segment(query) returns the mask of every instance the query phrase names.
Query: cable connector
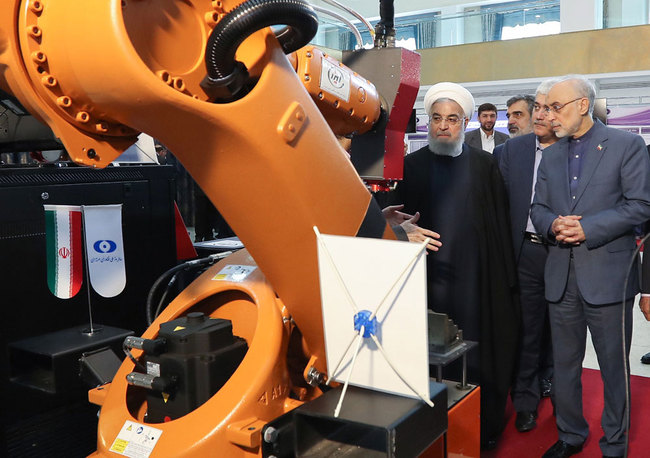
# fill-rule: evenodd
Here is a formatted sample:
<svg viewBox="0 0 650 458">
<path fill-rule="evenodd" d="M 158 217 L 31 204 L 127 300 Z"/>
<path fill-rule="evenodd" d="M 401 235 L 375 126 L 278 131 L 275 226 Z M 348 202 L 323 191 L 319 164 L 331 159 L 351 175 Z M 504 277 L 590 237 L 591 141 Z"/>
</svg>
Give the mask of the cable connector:
<svg viewBox="0 0 650 458">
<path fill-rule="evenodd" d="M 124 340 L 124 346 L 129 349 L 139 349 L 150 355 L 158 355 L 164 352 L 166 348 L 166 341 L 164 338 L 150 339 L 146 339 L 141 337 L 129 336 Z"/>
<path fill-rule="evenodd" d="M 227 101 L 240 98 L 240 93 L 245 87 L 249 79 L 249 74 L 245 65 L 241 62 L 237 61 L 232 72 L 227 76 L 220 78 L 213 78 L 208 75 L 205 76 L 200 85 L 204 91 L 212 100 Z"/>
<path fill-rule="evenodd" d="M 377 48 L 395 47 L 396 35 L 395 29 L 392 27 L 388 27 L 380 22 L 376 24 L 375 29 L 374 46 Z"/>
</svg>

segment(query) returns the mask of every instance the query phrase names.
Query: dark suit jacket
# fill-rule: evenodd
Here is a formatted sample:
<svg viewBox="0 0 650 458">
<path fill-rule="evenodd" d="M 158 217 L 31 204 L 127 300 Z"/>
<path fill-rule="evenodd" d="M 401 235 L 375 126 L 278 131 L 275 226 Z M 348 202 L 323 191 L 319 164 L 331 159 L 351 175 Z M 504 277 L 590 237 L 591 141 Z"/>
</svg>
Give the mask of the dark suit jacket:
<svg viewBox="0 0 650 458">
<path fill-rule="evenodd" d="M 507 143 L 507 141 L 499 145 L 495 146 L 495 148 L 493 151 L 493 155 L 497 161 L 498 164 L 501 159 L 501 156 L 505 143 Z"/>
<path fill-rule="evenodd" d="M 484 151 L 472 148 L 465 144 L 462 154 L 468 155 L 471 186 L 469 203 L 472 216 L 471 223 L 475 229 L 477 250 L 474 254 L 480 265 L 480 276 L 477 283 L 480 299 L 476 307 L 476 312 L 470 319 L 479 321 L 480 329 L 481 410 L 481 436 L 494 437 L 501 433 L 507 395 L 512 382 L 519 333 L 520 311 L 516 293 L 516 268 L 512 251 L 508 219 L 507 202 L 503 181 L 494 157 Z M 433 154 L 427 146 L 406 156 L 404 163 L 404 180 L 400 182 L 392 195 L 392 204 L 405 203 L 404 212 L 420 211 L 421 215 L 418 225 L 436 231 L 436 221 L 432 221 L 431 208 L 431 198 L 445 199 L 447 196 L 432 196 L 430 184 Z M 443 235 L 442 242 L 444 247 L 445 240 Z M 428 256 L 433 259 L 435 253 Z"/>
<path fill-rule="evenodd" d="M 640 136 L 604 126 L 600 121 L 596 121 L 589 149 L 582 159 L 580 178 L 575 200 L 570 195 L 568 167 L 569 142 L 565 137 L 545 150 L 540 164 L 531 216 L 537 230 L 552 239 L 551 226 L 557 215 L 582 215 L 581 223 L 586 237 L 585 242 L 573 247 L 562 244 L 550 246 L 545 272 L 546 297 L 549 302 L 558 302 L 563 296 L 567 280 L 571 253 L 574 262 L 577 285 L 586 302 L 595 305 L 604 305 L 621 301 L 621 293 L 630 261 L 636 246 L 635 242 L 634 227 L 650 219 L 650 160 L 644 143 Z M 630 275 L 625 296 L 630 299 L 639 291 L 637 267 L 635 263 Z"/>
<path fill-rule="evenodd" d="M 482 150 L 482 144 L 480 132 L 480 126 L 479 128 L 465 133 L 465 143 L 472 147 L 477 149 Z M 495 147 L 503 143 L 508 140 L 509 136 L 501 132 L 495 130 L 493 135 L 495 140 Z"/>
<path fill-rule="evenodd" d="M 518 261 L 523 242 L 531 203 L 536 145 L 536 139 L 535 134 L 532 133 L 513 138 L 500 146 L 499 165 L 505 184 L 510 206 L 510 219 L 515 257 Z"/>
</svg>

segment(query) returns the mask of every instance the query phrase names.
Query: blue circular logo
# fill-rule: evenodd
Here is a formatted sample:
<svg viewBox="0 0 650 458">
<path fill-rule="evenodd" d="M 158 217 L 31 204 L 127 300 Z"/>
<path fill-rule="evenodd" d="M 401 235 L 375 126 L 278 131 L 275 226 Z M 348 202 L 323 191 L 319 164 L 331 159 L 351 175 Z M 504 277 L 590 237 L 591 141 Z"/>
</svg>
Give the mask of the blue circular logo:
<svg viewBox="0 0 650 458">
<path fill-rule="evenodd" d="M 94 250 L 99 253 L 110 253 L 116 250 L 117 246 L 115 242 L 110 240 L 97 240 L 93 245 Z"/>
</svg>

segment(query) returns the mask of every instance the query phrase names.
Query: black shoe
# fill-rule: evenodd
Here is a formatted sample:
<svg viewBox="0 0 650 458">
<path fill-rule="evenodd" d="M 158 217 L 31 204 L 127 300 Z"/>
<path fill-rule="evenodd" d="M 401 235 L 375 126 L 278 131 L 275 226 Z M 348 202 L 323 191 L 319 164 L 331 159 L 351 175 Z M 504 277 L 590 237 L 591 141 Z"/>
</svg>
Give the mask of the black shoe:
<svg viewBox="0 0 650 458">
<path fill-rule="evenodd" d="M 650 353 L 647 353 L 641 357 L 641 360 L 642 364 L 650 364 Z"/>
<path fill-rule="evenodd" d="M 515 423 L 516 429 L 520 432 L 525 432 L 530 431 L 538 425 L 536 423 L 537 413 L 533 411 L 523 411 L 521 412 L 517 412 Z"/>
<path fill-rule="evenodd" d="M 551 396 L 552 384 L 552 380 L 550 379 L 541 379 L 540 382 L 540 393 L 541 397 L 549 397 Z M 649 363 L 650 365 L 650 360 Z"/>
<path fill-rule="evenodd" d="M 572 445 L 559 439 L 553 446 L 546 451 L 542 458 L 566 458 L 575 454 L 581 451 L 583 446 L 582 444 L 578 445 Z"/>
</svg>

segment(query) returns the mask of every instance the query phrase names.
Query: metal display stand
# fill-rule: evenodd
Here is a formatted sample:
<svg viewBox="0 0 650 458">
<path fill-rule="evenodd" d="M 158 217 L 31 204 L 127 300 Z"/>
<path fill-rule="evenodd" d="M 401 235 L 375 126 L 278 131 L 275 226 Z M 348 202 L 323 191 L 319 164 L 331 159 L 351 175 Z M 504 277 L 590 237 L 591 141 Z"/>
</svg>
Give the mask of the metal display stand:
<svg viewBox="0 0 650 458">
<path fill-rule="evenodd" d="M 445 353 L 429 352 L 429 364 L 432 366 L 436 366 L 436 381 L 442 384 L 442 368 L 462 356 L 462 380 L 457 386 L 458 389 L 467 390 L 474 386 L 467 384 L 467 358 L 466 356 L 468 351 L 478 346 L 478 343 L 474 341 L 462 341 L 454 346 Z"/>
</svg>

